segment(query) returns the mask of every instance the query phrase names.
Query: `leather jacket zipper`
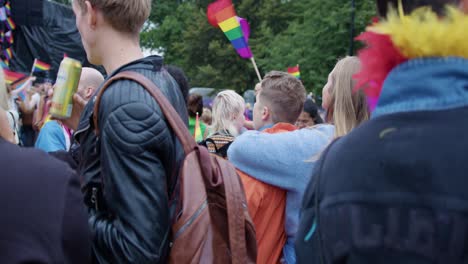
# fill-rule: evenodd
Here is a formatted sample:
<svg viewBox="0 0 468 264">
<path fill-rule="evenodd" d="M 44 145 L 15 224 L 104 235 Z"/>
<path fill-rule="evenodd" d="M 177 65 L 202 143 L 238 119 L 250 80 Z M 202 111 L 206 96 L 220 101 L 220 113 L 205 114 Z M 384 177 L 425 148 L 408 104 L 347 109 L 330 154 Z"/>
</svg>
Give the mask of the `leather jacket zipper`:
<svg viewBox="0 0 468 264">
<path fill-rule="evenodd" d="M 98 196 L 97 198 L 98 189 L 95 187 L 92 188 L 91 202 L 94 206 L 95 210 L 98 211 Z"/>
</svg>

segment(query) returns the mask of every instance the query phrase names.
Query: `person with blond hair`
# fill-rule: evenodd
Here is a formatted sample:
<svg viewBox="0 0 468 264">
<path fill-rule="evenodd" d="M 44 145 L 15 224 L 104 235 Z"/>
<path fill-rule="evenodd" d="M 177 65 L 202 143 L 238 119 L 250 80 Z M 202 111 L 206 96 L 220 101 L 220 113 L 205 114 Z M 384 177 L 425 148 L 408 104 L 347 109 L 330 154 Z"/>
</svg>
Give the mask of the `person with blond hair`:
<svg viewBox="0 0 468 264">
<path fill-rule="evenodd" d="M 338 62 L 328 77 L 328 81 L 322 91 L 322 107 L 326 110 L 327 116 L 327 122 L 333 124 L 335 127 L 335 136 L 340 137 L 345 135 L 363 122 L 369 119 L 370 114 L 368 108 L 366 96 L 362 90 L 355 91 L 356 83 L 353 77 L 361 68 L 361 63 L 357 57 L 347 57 L 338 61 Z"/>
<path fill-rule="evenodd" d="M 468 195 L 466 188 L 468 184 L 468 138 L 465 133 L 468 125 L 468 0 L 377 0 L 378 8 L 382 17 L 357 38 L 367 45 L 359 54 L 361 68 L 355 76 L 357 89 L 363 88 L 373 109 L 371 119 L 335 141 L 324 151 L 317 165 L 303 201 L 296 248 L 299 263 L 359 264 L 428 263 L 444 263 L 457 264 L 468 263 L 467 247 Z M 344 127 L 343 131 L 353 126 L 352 122 Z M 338 120 L 334 121 L 338 129 Z"/>
<path fill-rule="evenodd" d="M 208 149 L 210 153 L 216 154 L 224 158 L 227 158 L 227 151 L 230 145 L 240 133 L 245 121 L 244 115 L 245 107 L 245 101 L 240 95 L 233 91 L 229 90 L 218 93 L 218 94 L 213 101 L 212 112 L 212 125 L 208 128 L 209 134 L 203 143 Z"/>
<path fill-rule="evenodd" d="M 82 179 L 82 187 L 89 212 L 89 226 L 92 230 L 94 263 L 166 263 L 169 252 L 169 248 L 172 217 L 169 206 L 169 196 L 178 199 L 175 189 L 179 169 L 184 157 L 184 150 L 166 120 L 159 106 L 149 92 L 136 82 L 128 80 L 117 80 L 110 85 L 101 98 L 99 112 L 93 112 L 95 101 L 92 97 L 89 102 L 79 94 L 74 95 L 73 111 L 71 117 L 63 121 L 65 125 L 76 131 L 74 137 L 79 146 L 80 157 L 78 171 Z M 154 83 L 166 97 L 186 123 L 188 119 L 185 101 L 176 81 L 163 67 L 163 59 L 158 56 L 144 57 L 140 45 L 139 34 L 151 11 L 151 0 L 73 0 L 72 7 L 76 17 L 76 22 L 89 62 L 95 65 L 102 65 L 107 73 L 106 81 L 122 72 L 129 71 L 141 74 Z M 94 115 L 99 119 L 97 128 L 90 121 Z M 95 132 L 96 128 L 100 131 L 98 137 Z"/>
<path fill-rule="evenodd" d="M 1 108 L 0 109 L 0 137 L 11 143 L 16 143 L 14 133 L 10 125 L 9 121 L 7 117 L 8 113 Z"/>
<path fill-rule="evenodd" d="M 4 114 L 9 124 L 10 130 L 13 134 L 13 143 L 19 144 L 19 128 L 20 130 L 19 121 L 19 115 L 18 111 L 14 109 L 14 106 L 12 101 L 11 96 L 6 85 L 4 74 L 3 70 L 0 70 L 0 108 L 4 109 Z"/>
</svg>

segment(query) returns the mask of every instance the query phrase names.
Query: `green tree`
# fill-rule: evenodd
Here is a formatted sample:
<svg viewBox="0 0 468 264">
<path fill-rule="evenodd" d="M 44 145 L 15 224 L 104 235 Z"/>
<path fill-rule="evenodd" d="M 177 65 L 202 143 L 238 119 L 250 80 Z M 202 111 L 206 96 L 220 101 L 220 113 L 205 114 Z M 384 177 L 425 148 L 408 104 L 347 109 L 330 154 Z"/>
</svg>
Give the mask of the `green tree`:
<svg viewBox="0 0 468 264">
<path fill-rule="evenodd" d="M 350 44 L 351 12 L 351 0 L 233 0 L 238 15 L 247 19 L 251 25 L 250 46 L 263 75 L 270 70 L 286 70 L 288 66 L 300 65 L 302 80 L 308 90 L 320 94 L 328 75 L 338 59 L 348 54 Z M 214 28 L 206 21 L 206 7 L 213 0 L 154 0 L 150 21 L 142 34 L 142 43 L 144 47 L 159 51 L 164 54 L 166 64 L 173 64 L 183 68 L 188 76 L 192 86 L 236 89 L 239 93 L 252 88 L 258 80 L 250 61 L 239 57 L 220 29 Z M 356 0 L 355 36 L 363 31 L 375 13 L 374 0 Z"/>
</svg>

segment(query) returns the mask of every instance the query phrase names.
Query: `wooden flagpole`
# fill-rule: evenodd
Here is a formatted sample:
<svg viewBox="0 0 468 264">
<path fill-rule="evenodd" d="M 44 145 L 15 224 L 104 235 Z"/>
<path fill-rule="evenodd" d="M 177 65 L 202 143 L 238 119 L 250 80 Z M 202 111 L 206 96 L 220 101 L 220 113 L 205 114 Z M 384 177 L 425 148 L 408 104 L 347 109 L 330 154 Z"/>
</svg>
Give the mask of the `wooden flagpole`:
<svg viewBox="0 0 468 264">
<path fill-rule="evenodd" d="M 254 58 L 252 55 L 251 61 L 253 65 L 256 72 L 258 78 L 260 82 L 262 82 L 262 78 L 256 63 Z"/>
<path fill-rule="evenodd" d="M 30 77 L 34 76 L 33 75 L 34 68 L 36 63 L 37 59 L 35 59 L 31 70 Z"/>
</svg>

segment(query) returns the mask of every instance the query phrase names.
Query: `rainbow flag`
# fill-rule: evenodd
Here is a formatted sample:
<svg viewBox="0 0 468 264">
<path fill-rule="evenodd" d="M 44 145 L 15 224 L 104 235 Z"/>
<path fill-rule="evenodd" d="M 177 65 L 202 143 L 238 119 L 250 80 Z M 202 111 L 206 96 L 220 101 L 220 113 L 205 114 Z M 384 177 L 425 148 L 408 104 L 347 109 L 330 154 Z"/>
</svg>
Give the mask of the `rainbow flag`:
<svg viewBox="0 0 468 264">
<path fill-rule="evenodd" d="M 242 58 L 249 59 L 253 57 L 252 53 L 248 44 L 248 36 L 250 33 L 250 29 L 248 24 L 246 20 L 238 17 L 235 10 L 231 0 L 217 0 L 209 5 L 207 9 L 207 14 L 208 20 L 213 26 L 221 28 L 224 33 L 238 53 Z"/>
<path fill-rule="evenodd" d="M 48 71 L 51 67 L 50 65 L 41 61 L 37 59 L 35 59 L 33 66 L 33 72 Z"/>
<path fill-rule="evenodd" d="M 14 41 L 13 36 L 11 32 L 12 31 L 8 31 L 5 35 L 6 39 L 9 44 L 12 44 Z"/>
<path fill-rule="evenodd" d="M 20 97 L 22 101 L 25 101 L 27 94 L 28 89 L 27 89 L 29 86 L 29 79 L 25 79 L 23 82 L 17 85 L 15 91 L 14 89 L 14 93 L 17 93 L 19 97 Z"/>
<path fill-rule="evenodd" d="M 7 26 L 10 30 L 14 30 L 16 29 L 16 25 L 11 18 L 12 17 L 8 17 L 7 20 Z"/>
<path fill-rule="evenodd" d="M 18 81 L 19 80 L 24 78 L 27 77 L 25 74 L 14 72 L 7 69 L 3 69 L 5 78 L 5 82 L 8 84 L 11 84 Z"/>
<path fill-rule="evenodd" d="M 6 13 L 7 15 L 11 15 L 11 6 L 9 2 L 5 5 Z"/>
<path fill-rule="evenodd" d="M 298 65 L 294 67 L 288 67 L 288 73 L 294 76 L 298 79 L 301 79 L 299 65 Z"/>
<path fill-rule="evenodd" d="M 3 52 L 6 59 L 6 60 L 10 60 L 12 58 L 13 54 L 11 48 L 6 49 L 4 52 Z"/>
<path fill-rule="evenodd" d="M 200 142 L 203 141 L 203 137 L 200 124 L 199 118 L 199 114 L 197 112 L 196 117 L 196 119 L 194 131 L 194 138 L 196 142 Z"/>
</svg>

